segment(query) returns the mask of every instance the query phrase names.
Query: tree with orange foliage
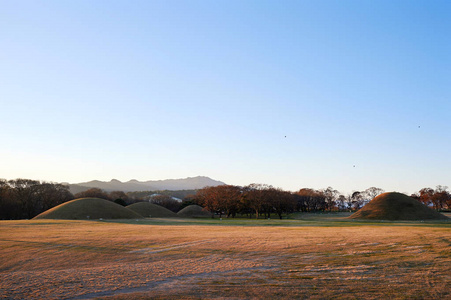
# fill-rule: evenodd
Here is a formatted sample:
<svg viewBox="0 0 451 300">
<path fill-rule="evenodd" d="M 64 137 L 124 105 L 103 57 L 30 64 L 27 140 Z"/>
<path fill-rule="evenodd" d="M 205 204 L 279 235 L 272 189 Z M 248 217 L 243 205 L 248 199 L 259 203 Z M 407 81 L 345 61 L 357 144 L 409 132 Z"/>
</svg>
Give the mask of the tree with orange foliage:
<svg viewBox="0 0 451 300">
<path fill-rule="evenodd" d="M 292 193 L 278 189 L 273 189 L 275 188 L 265 191 L 269 194 L 268 197 L 270 200 L 271 205 L 273 210 L 276 212 L 280 219 L 282 219 L 282 215 L 283 213 L 287 213 L 287 214 L 294 211 L 296 207 L 296 202 L 295 198 Z"/>
<path fill-rule="evenodd" d="M 265 189 L 266 190 L 273 188 L 272 186 L 264 184 L 256 184 L 254 183 L 249 185 L 244 188 L 243 202 L 244 206 L 255 212 L 257 220 L 259 217 L 259 215 L 263 208 L 267 205 L 268 201 L 268 193 L 265 193 Z"/>
<path fill-rule="evenodd" d="M 238 211 L 242 196 L 242 192 L 240 188 L 236 186 L 230 185 L 219 185 L 221 186 L 206 187 L 198 191 L 195 197 L 197 203 L 201 205 L 211 212 L 215 213 L 219 213 L 220 218 L 224 212 L 228 218 L 231 214 L 233 218 Z"/>
<path fill-rule="evenodd" d="M 449 191 L 448 193 L 447 188 L 449 187 L 445 186 L 437 185 L 436 189 L 430 198 L 434 208 L 438 211 L 446 207 L 450 197 Z"/>
</svg>

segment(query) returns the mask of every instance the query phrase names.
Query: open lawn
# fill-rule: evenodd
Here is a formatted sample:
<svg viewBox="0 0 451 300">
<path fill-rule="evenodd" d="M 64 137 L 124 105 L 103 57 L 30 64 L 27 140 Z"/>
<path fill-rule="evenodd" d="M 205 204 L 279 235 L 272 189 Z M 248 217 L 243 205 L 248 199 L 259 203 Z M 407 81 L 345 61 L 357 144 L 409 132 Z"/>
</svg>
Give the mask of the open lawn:
<svg viewBox="0 0 451 300">
<path fill-rule="evenodd" d="M 450 221 L 434 222 L 368 222 L 344 220 L 345 215 L 297 215 L 298 219 L 284 220 L 154 219 L 118 221 L 31 220 L 25 221 L 0 221 L 0 298 L 13 299 L 88 299 L 95 298 L 118 299 L 169 298 L 175 299 L 222 298 L 240 299 L 245 298 L 369 299 L 451 299 L 451 225 Z"/>
</svg>

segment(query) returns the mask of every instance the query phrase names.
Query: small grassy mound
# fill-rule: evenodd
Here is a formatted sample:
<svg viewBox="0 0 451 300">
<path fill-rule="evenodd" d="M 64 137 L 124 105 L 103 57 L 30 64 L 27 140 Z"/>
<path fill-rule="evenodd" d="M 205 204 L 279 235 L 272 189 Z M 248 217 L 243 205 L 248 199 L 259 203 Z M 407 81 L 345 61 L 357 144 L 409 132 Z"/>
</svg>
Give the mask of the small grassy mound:
<svg viewBox="0 0 451 300">
<path fill-rule="evenodd" d="M 361 209 L 349 217 L 349 219 L 388 220 L 444 220 L 448 219 L 447 217 L 426 206 L 418 201 L 404 194 L 393 192 L 384 193 L 376 197 L 367 204 Z"/>
<path fill-rule="evenodd" d="M 211 217 L 211 213 L 206 210 L 204 210 L 201 206 L 195 205 L 189 205 L 178 212 L 177 214 L 179 217 L 190 218 L 194 218 Z"/>
<path fill-rule="evenodd" d="M 159 205 L 147 202 L 138 202 L 127 206 L 127 208 L 145 217 L 167 218 L 170 217 L 176 217 L 179 216 L 175 213 L 166 208 Z"/>
<path fill-rule="evenodd" d="M 71 219 L 75 220 L 98 219 L 137 219 L 142 218 L 142 216 L 131 210 L 113 202 L 107 200 L 96 198 L 80 198 L 61 204 L 38 215 L 33 219 Z"/>
</svg>

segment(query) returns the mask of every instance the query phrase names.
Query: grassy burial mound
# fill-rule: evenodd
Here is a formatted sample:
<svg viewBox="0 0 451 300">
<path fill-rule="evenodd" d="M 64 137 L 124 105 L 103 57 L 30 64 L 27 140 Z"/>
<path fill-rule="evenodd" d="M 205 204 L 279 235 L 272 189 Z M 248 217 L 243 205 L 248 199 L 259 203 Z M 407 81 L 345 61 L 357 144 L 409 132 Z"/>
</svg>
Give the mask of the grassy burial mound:
<svg viewBox="0 0 451 300">
<path fill-rule="evenodd" d="M 211 217 L 211 213 L 206 210 L 204 210 L 201 206 L 195 205 L 189 205 L 178 212 L 177 214 L 179 217 L 188 218 L 194 218 Z"/>
<path fill-rule="evenodd" d="M 361 209 L 349 217 L 347 218 L 351 219 L 387 220 L 444 220 L 448 219 L 447 217 L 426 206 L 418 201 L 402 193 L 390 192 L 388 193 L 384 193 L 376 197 L 367 204 Z"/>
<path fill-rule="evenodd" d="M 61 204 L 38 215 L 33 219 L 72 219 L 76 220 L 97 219 L 137 219 L 142 218 L 142 216 L 133 211 L 113 202 L 107 200 L 96 198 L 80 198 Z"/>
<path fill-rule="evenodd" d="M 147 202 L 138 202 L 127 206 L 127 208 L 139 214 L 144 217 L 166 218 L 173 217 L 177 217 L 179 216 L 175 213 L 166 208 L 159 205 Z"/>
</svg>

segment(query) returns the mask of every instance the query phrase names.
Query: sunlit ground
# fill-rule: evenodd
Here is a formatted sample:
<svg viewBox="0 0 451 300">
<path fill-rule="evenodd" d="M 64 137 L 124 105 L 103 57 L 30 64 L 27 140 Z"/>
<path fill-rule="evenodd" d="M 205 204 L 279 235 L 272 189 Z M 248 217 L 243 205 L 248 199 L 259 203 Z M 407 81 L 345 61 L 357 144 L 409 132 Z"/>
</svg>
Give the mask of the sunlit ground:
<svg viewBox="0 0 451 300">
<path fill-rule="evenodd" d="M 95 298 L 135 299 L 148 298 L 196 299 L 201 298 L 268 298 L 353 299 L 447 299 L 451 298 L 451 222 L 386 222 L 372 223 L 345 221 L 341 215 L 300 215 L 298 220 L 187 220 L 152 219 L 124 222 L 74 221 L 0 221 L 0 296 L 7 299 L 52 298 L 86 299 Z"/>
</svg>

